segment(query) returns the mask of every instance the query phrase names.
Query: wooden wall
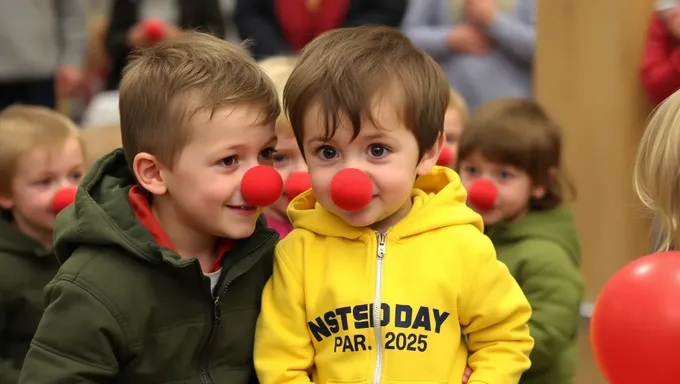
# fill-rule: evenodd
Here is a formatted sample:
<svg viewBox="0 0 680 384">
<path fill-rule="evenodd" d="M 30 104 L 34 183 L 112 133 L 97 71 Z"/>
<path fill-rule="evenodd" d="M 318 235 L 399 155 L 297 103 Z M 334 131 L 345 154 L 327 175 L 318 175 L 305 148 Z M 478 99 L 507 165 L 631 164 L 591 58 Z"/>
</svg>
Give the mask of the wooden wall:
<svg viewBox="0 0 680 384">
<path fill-rule="evenodd" d="M 563 126 L 565 138 L 565 164 L 579 191 L 574 205 L 583 247 L 582 271 L 587 285 L 586 300 L 593 301 L 609 277 L 625 263 L 648 252 L 648 236 L 649 222 L 632 192 L 632 166 L 638 141 L 651 108 L 640 86 L 639 71 L 647 26 L 653 0 L 538 0 L 537 54 L 535 68 L 537 98 Z M 587 322 L 584 322 L 580 351 L 580 368 L 577 384 L 594 384 L 605 383 L 593 363 L 587 335 Z"/>
</svg>

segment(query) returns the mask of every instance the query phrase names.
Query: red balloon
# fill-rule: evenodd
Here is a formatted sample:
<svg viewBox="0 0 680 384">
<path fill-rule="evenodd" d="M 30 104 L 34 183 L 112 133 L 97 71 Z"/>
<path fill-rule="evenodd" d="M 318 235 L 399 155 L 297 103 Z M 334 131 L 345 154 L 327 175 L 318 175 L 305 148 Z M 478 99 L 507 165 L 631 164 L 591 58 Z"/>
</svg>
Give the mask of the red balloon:
<svg viewBox="0 0 680 384">
<path fill-rule="evenodd" d="M 591 321 L 591 343 L 597 363 L 610 384 L 667 383 L 674 383 L 680 381 L 680 365 L 677 360 L 680 341 L 680 252 L 660 252 L 643 257 L 627 264 L 610 279 L 601 292 L 595 306 Z"/>
<path fill-rule="evenodd" d="M 450 148 L 446 147 L 444 147 L 443 146 L 436 164 L 442 166 L 449 166 L 453 159 L 453 152 Z"/>
<path fill-rule="evenodd" d="M 490 210 L 494 207 L 497 196 L 497 190 L 493 182 L 487 179 L 479 179 L 472 183 L 468 191 L 468 200 L 471 205 L 482 211 L 486 211 Z"/>
<path fill-rule="evenodd" d="M 291 200 L 300 194 L 310 189 L 311 187 L 311 180 L 308 172 L 304 172 L 300 171 L 291 173 L 288 178 L 286 184 L 285 189 L 287 197 Z"/>
<path fill-rule="evenodd" d="M 57 214 L 69 205 L 74 202 L 77 190 L 77 187 L 66 187 L 58 191 L 57 191 L 53 197 L 52 204 L 52 208 L 55 215 Z"/>
<path fill-rule="evenodd" d="M 260 165 L 247 170 L 241 181 L 241 194 L 248 204 L 260 207 L 268 206 L 276 202 L 283 192 L 283 181 L 279 174 L 274 168 L 268 166 Z"/>
<path fill-rule="evenodd" d="M 143 32 L 146 38 L 152 41 L 159 41 L 164 39 L 166 35 L 166 27 L 165 23 L 161 20 L 146 20 L 143 25 Z"/>
<path fill-rule="evenodd" d="M 353 168 L 347 168 L 338 172 L 331 181 L 330 186 L 330 196 L 333 202 L 340 208 L 346 211 L 358 211 L 365 208 L 371 202 L 373 195 L 373 184 L 369 176 L 361 170 Z"/>
</svg>

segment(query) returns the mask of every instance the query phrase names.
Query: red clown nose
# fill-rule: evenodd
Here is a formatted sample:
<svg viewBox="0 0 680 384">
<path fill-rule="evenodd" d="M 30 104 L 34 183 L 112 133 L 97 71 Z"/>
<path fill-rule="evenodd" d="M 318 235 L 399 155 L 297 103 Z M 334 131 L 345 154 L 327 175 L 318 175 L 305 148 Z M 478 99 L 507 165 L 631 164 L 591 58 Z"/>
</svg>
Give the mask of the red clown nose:
<svg viewBox="0 0 680 384">
<path fill-rule="evenodd" d="M 488 211 L 494 207 L 497 195 L 497 190 L 493 182 L 487 179 L 479 179 L 473 182 L 468 191 L 468 202 L 474 207 L 482 211 Z"/>
<path fill-rule="evenodd" d="M 309 175 L 307 172 L 303 172 L 295 172 L 290 174 L 287 180 L 285 189 L 288 199 L 292 200 L 297 196 L 311 188 L 311 180 Z"/>
<path fill-rule="evenodd" d="M 357 211 L 365 208 L 371 202 L 373 195 L 373 185 L 371 180 L 367 174 L 360 170 L 352 168 L 348 168 L 340 171 L 332 178 L 330 185 L 330 196 L 333 202 L 340 208 L 346 211 Z"/>
<path fill-rule="evenodd" d="M 159 41 L 164 39 L 166 35 L 166 27 L 165 23 L 161 20 L 146 20 L 143 25 L 142 28 L 144 35 L 148 40 L 155 41 Z"/>
<path fill-rule="evenodd" d="M 449 166 L 451 162 L 453 159 L 453 151 L 449 148 L 444 146 L 440 152 L 440 153 L 439 157 L 437 161 L 437 165 L 444 166 Z"/>
<path fill-rule="evenodd" d="M 74 202 L 77 190 L 77 188 L 73 187 L 66 187 L 56 192 L 53 197 L 52 204 L 52 208 L 55 215 L 57 214 L 69 205 Z"/>
<path fill-rule="evenodd" d="M 249 169 L 244 175 L 241 182 L 241 193 L 246 202 L 254 206 L 263 207 L 271 205 L 278 200 L 282 193 L 283 189 L 283 182 L 278 172 L 272 167 L 260 165 Z"/>
</svg>

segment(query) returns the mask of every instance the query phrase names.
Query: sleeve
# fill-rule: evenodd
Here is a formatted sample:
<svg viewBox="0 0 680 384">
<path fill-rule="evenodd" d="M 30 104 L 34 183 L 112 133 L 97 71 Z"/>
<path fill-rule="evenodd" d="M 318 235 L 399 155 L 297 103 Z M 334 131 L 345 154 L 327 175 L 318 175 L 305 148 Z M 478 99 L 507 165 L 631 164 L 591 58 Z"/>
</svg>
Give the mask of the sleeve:
<svg viewBox="0 0 680 384">
<path fill-rule="evenodd" d="M 436 2 L 429 0 L 419 0 L 417 1 L 410 1 L 406 15 L 404 18 L 401 28 L 404 34 L 408 36 L 413 42 L 417 46 L 435 58 L 440 57 L 452 52 L 448 44 L 448 37 L 452 27 L 447 25 L 437 25 L 435 12 L 437 12 Z"/>
<path fill-rule="evenodd" d="M 505 14 L 500 12 L 497 13 L 495 18 L 487 30 L 487 35 L 497 43 L 499 49 L 514 57 L 527 65 L 531 66 L 533 62 L 536 42 L 535 23 L 535 0 L 517 1 L 517 3 L 520 8 L 517 16 Z"/>
<path fill-rule="evenodd" d="M 244 40 L 252 40 L 251 49 L 255 56 L 259 58 L 289 53 L 293 51 L 292 47 L 286 42 L 278 29 L 276 22 L 263 12 L 262 8 L 267 6 L 262 0 L 236 0 L 234 20 L 240 37 Z"/>
<path fill-rule="evenodd" d="M 87 4 L 85 0 L 56 0 L 56 13 L 58 17 L 58 30 L 61 47 L 60 65 L 65 65 L 79 67 L 84 66 L 84 60 L 87 44 Z"/>
<path fill-rule="evenodd" d="M 539 370 L 543 367 L 555 364 L 555 351 L 562 351 L 572 343 L 578 331 L 579 319 L 579 310 L 584 288 L 581 276 L 577 268 L 562 248 L 552 243 L 542 243 L 520 251 L 524 253 L 528 261 L 524 264 L 524 268 L 518 280 L 532 308 L 532 314 L 529 324 L 530 333 L 534 340 L 535 344 L 530 356 L 532 368 Z"/>
<path fill-rule="evenodd" d="M 648 96 L 656 105 L 672 94 L 678 89 L 680 89 L 680 46 L 671 47 L 672 38 L 667 31 L 665 26 L 662 20 L 655 15 L 651 21 L 648 31 L 645 45 L 641 75 L 642 84 Z"/>
<path fill-rule="evenodd" d="M 20 384 L 40 383 L 63 384 L 82 384 L 109 383 L 117 377 L 119 365 L 116 353 L 123 353 L 125 337 L 119 323 L 107 306 L 92 294 L 90 289 L 78 281 L 59 279 L 45 287 L 46 308 L 25 360 L 19 380 Z"/>
<path fill-rule="evenodd" d="M 366 25 L 383 25 L 387 26 L 398 27 L 401 23 L 407 8 L 408 0 L 365 0 L 362 2 L 366 3 L 367 10 L 354 15 L 350 14 L 343 25 L 345 27 L 354 27 Z"/>
<path fill-rule="evenodd" d="M 309 376 L 314 363 L 314 349 L 310 334 L 307 328 L 307 323 L 303 288 L 300 267 L 292 264 L 282 250 L 281 244 L 288 243 L 290 239 L 286 238 L 284 242 L 280 243 L 276 250 L 272 277 L 265 286 L 262 297 L 262 307 L 256 330 L 254 356 L 254 363 L 260 384 L 286 383 L 288 384 L 311 383 Z"/>
<path fill-rule="evenodd" d="M 15 366 L 14 362 L 10 359 L 6 359 L 0 358 L 0 384 L 17 384 L 19 376 L 19 371 Z M 8 300 L 6 293 L 0 291 L 0 345 L 3 345 L 5 335 L 6 335 L 7 319 L 10 315 L 10 310 Z"/>
<path fill-rule="evenodd" d="M 482 241 L 477 244 L 477 249 L 470 252 L 469 263 L 475 263 L 468 268 L 472 270 L 468 277 L 466 290 L 462 292 L 459 315 L 463 334 L 468 337 L 469 356 L 468 363 L 473 372 L 469 379 L 468 384 L 485 384 L 489 383 L 506 384 L 517 384 L 522 373 L 530 367 L 529 354 L 533 346 L 533 341 L 527 324 L 531 315 L 531 308 L 521 289 L 504 264 L 497 260 L 493 246 L 485 235 Z"/>
</svg>

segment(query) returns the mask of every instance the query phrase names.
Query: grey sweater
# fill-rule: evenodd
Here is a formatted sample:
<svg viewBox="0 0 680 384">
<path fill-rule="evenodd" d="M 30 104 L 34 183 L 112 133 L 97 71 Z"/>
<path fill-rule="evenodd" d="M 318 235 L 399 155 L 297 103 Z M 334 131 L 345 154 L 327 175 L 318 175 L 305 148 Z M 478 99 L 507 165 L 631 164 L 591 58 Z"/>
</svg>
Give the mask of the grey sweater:
<svg viewBox="0 0 680 384">
<path fill-rule="evenodd" d="M 448 46 L 447 37 L 452 28 L 463 21 L 461 0 L 412 0 L 402 25 L 402 31 L 411 38 L 413 42 L 432 56 L 440 63 L 447 75 L 451 86 L 461 93 L 471 109 L 493 99 L 507 97 L 531 97 L 533 93 L 533 78 L 532 71 L 535 46 L 535 0 L 516 0 L 503 2 L 509 7 L 507 11 L 499 11 L 486 33 L 496 44 L 496 48 L 481 57 L 454 51 Z"/>
<path fill-rule="evenodd" d="M 23 80 L 45 79 L 53 76 L 56 69 L 63 64 L 82 67 L 87 41 L 87 0 L 0 0 L 0 82 Z"/>
</svg>

